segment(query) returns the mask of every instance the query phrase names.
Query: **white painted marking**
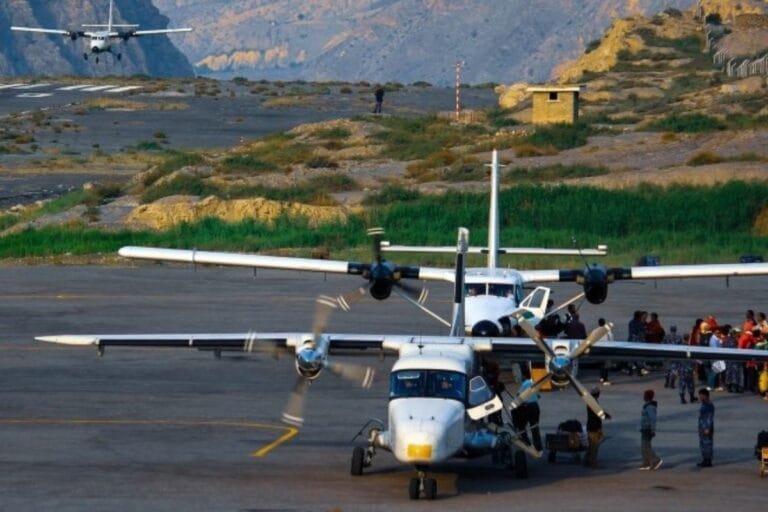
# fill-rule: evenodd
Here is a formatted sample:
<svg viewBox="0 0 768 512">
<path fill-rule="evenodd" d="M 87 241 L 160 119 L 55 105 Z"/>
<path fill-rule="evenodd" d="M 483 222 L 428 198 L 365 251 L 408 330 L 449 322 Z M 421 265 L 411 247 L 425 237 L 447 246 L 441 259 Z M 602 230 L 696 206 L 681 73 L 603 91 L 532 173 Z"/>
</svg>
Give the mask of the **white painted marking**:
<svg viewBox="0 0 768 512">
<path fill-rule="evenodd" d="M 117 87 L 117 88 L 106 91 L 104 92 L 113 93 L 119 93 L 142 88 L 142 86 L 124 86 L 122 87 Z"/>
<path fill-rule="evenodd" d="M 30 84 L 22 85 L 15 87 L 15 89 L 20 90 L 28 90 L 33 89 L 50 86 L 52 84 L 46 83 L 40 83 L 38 84 Z"/>
<path fill-rule="evenodd" d="M 98 86 L 93 86 L 80 89 L 81 91 L 86 92 L 91 92 L 102 91 L 106 89 L 110 89 L 116 87 L 113 85 L 100 85 Z"/>
<path fill-rule="evenodd" d="M 39 98 L 48 97 L 54 95 L 51 93 L 24 93 L 16 95 L 19 98 Z"/>
<path fill-rule="evenodd" d="M 17 83 L 13 84 L 8 84 L 0 85 L 0 90 L 5 89 L 16 88 L 26 84 L 20 83 Z"/>
<path fill-rule="evenodd" d="M 62 91 L 70 91 L 84 88 L 89 87 L 93 87 L 93 84 L 80 84 L 76 85 L 72 85 L 58 88 L 57 90 Z"/>
</svg>

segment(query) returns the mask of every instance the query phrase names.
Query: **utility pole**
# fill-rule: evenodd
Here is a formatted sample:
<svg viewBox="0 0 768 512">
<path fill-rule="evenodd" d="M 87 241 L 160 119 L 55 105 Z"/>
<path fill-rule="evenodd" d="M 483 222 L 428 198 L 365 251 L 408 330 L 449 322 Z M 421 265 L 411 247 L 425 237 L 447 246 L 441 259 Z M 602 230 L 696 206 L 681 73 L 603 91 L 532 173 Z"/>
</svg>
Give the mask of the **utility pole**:
<svg viewBox="0 0 768 512">
<path fill-rule="evenodd" d="M 465 61 L 461 60 L 456 62 L 455 67 L 456 80 L 455 85 L 456 100 L 455 107 L 455 118 L 456 124 L 460 122 L 461 105 L 460 98 L 461 87 L 462 69 L 466 65 Z"/>
</svg>

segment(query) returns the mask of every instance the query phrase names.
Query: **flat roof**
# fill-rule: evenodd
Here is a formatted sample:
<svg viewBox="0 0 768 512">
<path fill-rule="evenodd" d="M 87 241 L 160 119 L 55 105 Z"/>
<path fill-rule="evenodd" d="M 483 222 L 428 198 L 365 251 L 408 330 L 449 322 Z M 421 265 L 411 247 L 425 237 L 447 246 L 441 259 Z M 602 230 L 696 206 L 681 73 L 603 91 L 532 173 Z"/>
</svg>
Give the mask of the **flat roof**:
<svg viewBox="0 0 768 512">
<path fill-rule="evenodd" d="M 580 92 L 586 87 L 582 85 L 564 86 L 550 85 L 552 86 L 541 85 L 543 86 L 532 86 L 527 88 L 526 91 L 531 93 L 542 92 Z"/>
</svg>

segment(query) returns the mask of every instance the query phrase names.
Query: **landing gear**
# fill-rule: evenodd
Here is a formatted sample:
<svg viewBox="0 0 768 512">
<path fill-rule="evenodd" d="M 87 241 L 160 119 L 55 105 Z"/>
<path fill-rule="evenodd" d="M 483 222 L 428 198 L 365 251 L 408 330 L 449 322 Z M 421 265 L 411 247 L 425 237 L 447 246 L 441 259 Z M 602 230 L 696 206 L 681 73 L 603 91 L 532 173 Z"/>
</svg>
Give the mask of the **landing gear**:
<svg viewBox="0 0 768 512">
<path fill-rule="evenodd" d="M 99 58 L 100 57 L 96 56 L 95 61 L 98 65 L 99 62 Z"/>
<path fill-rule="evenodd" d="M 121 61 L 122 57 L 122 55 L 123 54 L 119 53 L 117 55 L 117 60 L 120 61 Z"/>
<path fill-rule="evenodd" d="M 85 61 L 86 60 L 87 62 L 88 58 L 88 53 L 83 53 L 83 57 Z"/>
<path fill-rule="evenodd" d="M 418 476 L 411 479 L 409 483 L 409 498 L 412 500 L 416 500 L 420 498 L 422 491 L 426 500 L 434 500 L 437 495 L 437 483 L 435 479 L 431 478 L 427 478 L 424 470 L 417 468 Z"/>
<path fill-rule="evenodd" d="M 365 450 L 361 447 L 355 447 L 352 454 L 350 471 L 351 475 L 356 476 L 362 475 L 365 464 Z"/>
</svg>

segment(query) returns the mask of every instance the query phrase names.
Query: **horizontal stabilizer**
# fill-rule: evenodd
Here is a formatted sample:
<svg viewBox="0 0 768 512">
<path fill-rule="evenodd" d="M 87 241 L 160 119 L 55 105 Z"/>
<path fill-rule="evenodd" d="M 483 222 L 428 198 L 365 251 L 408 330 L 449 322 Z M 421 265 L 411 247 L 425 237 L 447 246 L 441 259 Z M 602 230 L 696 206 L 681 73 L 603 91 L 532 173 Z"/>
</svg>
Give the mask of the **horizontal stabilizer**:
<svg viewBox="0 0 768 512">
<path fill-rule="evenodd" d="M 572 249 L 550 248 L 518 247 L 511 247 L 499 248 L 498 254 L 503 255 L 531 255 L 596 256 L 605 256 L 607 253 L 607 246 L 603 245 L 599 245 L 596 249 Z M 386 241 L 382 241 L 382 251 L 392 252 L 413 253 L 429 253 L 450 254 L 455 253 L 455 247 L 449 246 L 417 246 L 393 245 Z M 485 247 L 468 247 L 468 253 L 473 254 L 487 254 L 489 249 Z"/>
</svg>

